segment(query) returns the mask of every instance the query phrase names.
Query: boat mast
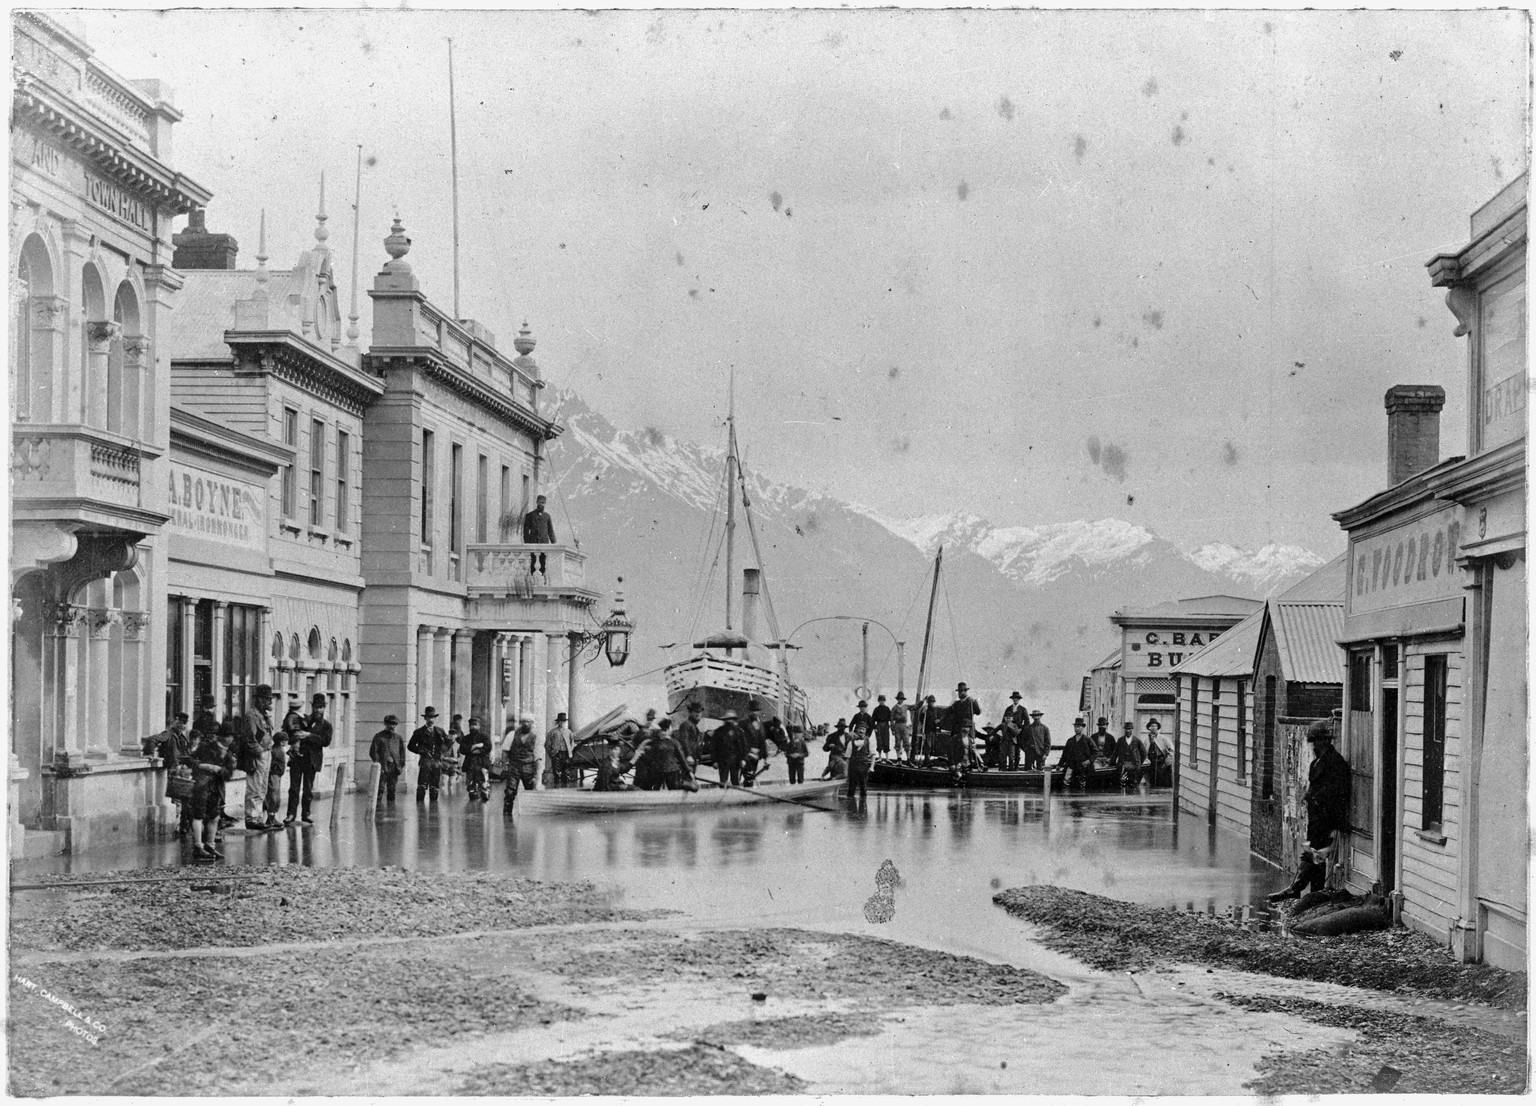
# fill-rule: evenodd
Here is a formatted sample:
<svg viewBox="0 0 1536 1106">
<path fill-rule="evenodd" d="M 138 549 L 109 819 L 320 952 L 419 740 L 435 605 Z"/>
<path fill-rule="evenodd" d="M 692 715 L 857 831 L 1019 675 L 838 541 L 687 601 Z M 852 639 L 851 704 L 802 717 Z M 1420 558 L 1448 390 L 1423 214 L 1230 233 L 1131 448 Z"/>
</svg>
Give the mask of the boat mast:
<svg viewBox="0 0 1536 1106">
<path fill-rule="evenodd" d="M 734 422 L 734 366 L 732 366 L 729 385 L 727 473 L 726 487 L 727 493 L 727 517 L 725 529 L 726 555 L 725 586 L 725 627 L 728 632 L 733 629 L 733 592 L 736 585 L 734 573 L 735 488 L 736 478 L 736 440 Z"/>
<path fill-rule="evenodd" d="M 935 561 L 933 583 L 928 610 L 916 688 L 914 706 L 920 711 L 924 702 L 924 692 L 931 637 L 942 558 L 942 544 L 938 550 Z"/>
</svg>

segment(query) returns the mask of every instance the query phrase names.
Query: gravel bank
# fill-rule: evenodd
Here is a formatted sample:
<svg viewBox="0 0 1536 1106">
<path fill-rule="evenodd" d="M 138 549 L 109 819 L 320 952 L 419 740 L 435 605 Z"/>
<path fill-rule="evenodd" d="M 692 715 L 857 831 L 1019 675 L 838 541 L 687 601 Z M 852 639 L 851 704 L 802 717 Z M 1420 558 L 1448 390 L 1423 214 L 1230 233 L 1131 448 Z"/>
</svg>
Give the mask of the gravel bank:
<svg viewBox="0 0 1536 1106">
<path fill-rule="evenodd" d="M 718 1023 L 693 1032 L 674 1036 L 718 1047 L 744 1045 L 781 1050 L 829 1045 L 848 1038 L 878 1035 L 881 1031 L 881 1019 L 873 1014 L 827 1013 Z"/>
<path fill-rule="evenodd" d="M 491 1064 L 478 1068 L 452 1092 L 467 1095 L 526 1096 L 629 1095 L 672 1096 L 771 1094 L 798 1094 L 806 1088 L 804 1082 L 792 1076 L 752 1064 L 730 1052 L 701 1044 L 675 1050 L 613 1052 L 567 1061 L 548 1061 L 525 1065 Z"/>
<path fill-rule="evenodd" d="M 1043 943 L 1103 970 L 1140 970 L 1177 962 L 1223 967 L 1289 978 L 1330 982 L 1389 992 L 1409 993 L 1457 1001 L 1473 1001 L 1509 1009 L 1525 1008 L 1527 979 L 1524 973 L 1510 973 L 1484 965 L 1463 965 L 1423 935 L 1402 929 L 1320 938 L 1296 938 L 1277 932 L 1253 932 L 1207 916 L 1169 912 L 1050 885 L 1005 889 L 992 900 L 1015 915 L 1041 926 Z"/>
<path fill-rule="evenodd" d="M 1385 1093 L 1412 1094 L 1517 1094 L 1525 1089 L 1528 1066 L 1524 1042 L 1465 1027 L 1451 1029 L 1438 1019 L 1300 999 L 1218 993 L 1218 998 L 1249 1010 L 1292 1014 L 1322 1025 L 1357 1030 L 1363 1039 L 1341 1052 L 1331 1049 L 1286 1054 L 1261 1061 L 1261 1077 L 1248 1085 L 1260 1095 Z"/>
<path fill-rule="evenodd" d="M 215 874 L 250 877 L 226 881 L 171 878 L 165 883 L 101 883 L 107 877 L 185 876 L 185 869 L 172 868 L 85 876 L 46 876 L 35 881 L 74 890 L 20 892 L 12 896 L 11 951 L 98 950 L 162 950 L 217 946 L 249 946 L 363 937 L 403 937 L 586 922 L 636 920 L 660 913 L 615 909 L 609 896 L 588 883 L 547 883 L 486 873 L 423 873 L 400 869 L 220 866 Z"/>
</svg>

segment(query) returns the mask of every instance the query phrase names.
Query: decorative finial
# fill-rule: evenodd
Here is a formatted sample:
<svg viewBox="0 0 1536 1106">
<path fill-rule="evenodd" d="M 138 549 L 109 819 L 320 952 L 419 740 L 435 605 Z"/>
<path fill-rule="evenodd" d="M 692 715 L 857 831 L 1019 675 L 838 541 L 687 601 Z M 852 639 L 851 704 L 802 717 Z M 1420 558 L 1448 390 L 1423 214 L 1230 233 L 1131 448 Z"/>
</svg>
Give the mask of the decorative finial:
<svg viewBox="0 0 1536 1106">
<path fill-rule="evenodd" d="M 384 245 L 393 262 L 399 263 L 410 250 L 411 239 L 405 235 L 403 226 L 397 213 L 391 228 L 391 233 L 384 241 Z"/>
<path fill-rule="evenodd" d="M 256 281 L 262 285 L 268 282 L 268 273 L 266 265 L 268 258 L 266 249 L 265 212 L 264 207 L 260 213 L 258 248 L 256 256 L 258 264 L 256 275 Z"/>
<path fill-rule="evenodd" d="M 525 320 L 513 344 L 516 351 L 523 356 L 530 356 L 536 345 L 536 340 L 533 336 L 527 321 Z"/>
<path fill-rule="evenodd" d="M 317 224 L 314 235 L 318 243 L 323 246 L 330 233 L 325 225 L 328 216 L 325 211 L 325 175 L 323 169 L 320 176 L 319 209 L 316 216 Z"/>
</svg>

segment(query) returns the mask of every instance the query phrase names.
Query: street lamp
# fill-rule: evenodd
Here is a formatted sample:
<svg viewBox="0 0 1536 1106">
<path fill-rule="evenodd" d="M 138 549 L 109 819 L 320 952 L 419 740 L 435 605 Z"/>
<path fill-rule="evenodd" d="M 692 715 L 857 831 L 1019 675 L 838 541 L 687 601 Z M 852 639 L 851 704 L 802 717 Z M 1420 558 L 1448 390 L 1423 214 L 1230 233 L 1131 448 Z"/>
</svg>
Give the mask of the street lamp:
<svg viewBox="0 0 1536 1106">
<path fill-rule="evenodd" d="M 620 586 L 615 592 L 613 606 L 608 616 L 600 625 L 597 632 L 582 633 L 578 648 L 598 645 L 612 667 L 619 667 L 625 664 L 630 653 L 635 624 L 628 617 L 624 609 L 622 590 L 623 577 L 617 579 Z"/>
</svg>

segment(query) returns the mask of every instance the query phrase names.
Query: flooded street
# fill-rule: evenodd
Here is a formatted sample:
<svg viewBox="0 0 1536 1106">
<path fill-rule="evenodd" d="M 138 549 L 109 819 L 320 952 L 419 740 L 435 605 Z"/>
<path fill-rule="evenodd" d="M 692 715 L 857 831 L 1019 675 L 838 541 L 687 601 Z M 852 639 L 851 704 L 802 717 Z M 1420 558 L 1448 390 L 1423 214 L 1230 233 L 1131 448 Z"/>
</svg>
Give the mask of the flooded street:
<svg viewBox="0 0 1536 1106">
<path fill-rule="evenodd" d="M 621 909 L 679 913 L 630 925 L 628 938 L 605 925 L 539 936 L 545 949 L 574 945 L 627 968 L 625 986 L 576 990 L 587 1016 L 447 1040 L 344 1069 L 322 1063 L 300 1065 L 268 1088 L 271 1093 L 426 1093 L 485 1085 L 487 1057 L 579 1065 L 598 1057 L 655 1054 L 730 1027 L 761 1025 L 769 1043 L 735 1040 L 733 1054 L 814 1093 L 1239 1093 L 1276 1053 L 1348 1048 L 1356 1031 L 1320 1026 L 1290 1014 L 1235 1008 L 1223 995 L 1266 994 L 1438 1016 L 1508 1035 L 1523 1034 L 1523 1013 L 1467 1010 L 1337 986 L 1187 966 L 1154 972 L 1098 971 L 1039 942 L 1033 926 L 992 903 L 995 889 L 1048 883 L 1151 906 L 1222 914 L 1261 904 L 1277 875 L 1249 855 L 1244 839 L 1172 817 L 1166 795 L 873 794 L 861 810 L 841 800 L 813 810 L 766 800 L 755 806 L 607 816 L 502 815 L 499 802 L 469 804 L 460 789 L 435 805 L 401 801 L 374 814 L 363 796 L 346 796 L 334 831 L 328 802 L 316 808 L 316 826 L 251 837 L 232 830 L 223 843 L 229 865 L 371 869 L 395 865 L 421 873 L 495 872 L 551 882 L 590 880 Z M 902 946 L 1038 973 L 1067 990 L 1050 1001 L 999 1005 L 947 999 L 918 971 L 904 987 L 894 960 L 891 998 L 876 1003 L 751 981 L 759 966 L 731 959 L 709 980 L 643 965 L 645 950 L 661 940 L 698 948 L 817 932 L 896 941 Z M 86 873 L 176 863 L 180 843 L 163 843 L 18 864 L 14 881 L 48 872 Z M 472 939 L 481 971 L 511 971 L 545 1001 L 572 1000 L 571 983 L 525 963 L 505 935 Z M 874 1018 L 869 1033 L 774 1042 L 786 1020 L 843 1016 Z M 866 918 L 885 861 L 899 872 L 887 921 Z"/>
</svg>

